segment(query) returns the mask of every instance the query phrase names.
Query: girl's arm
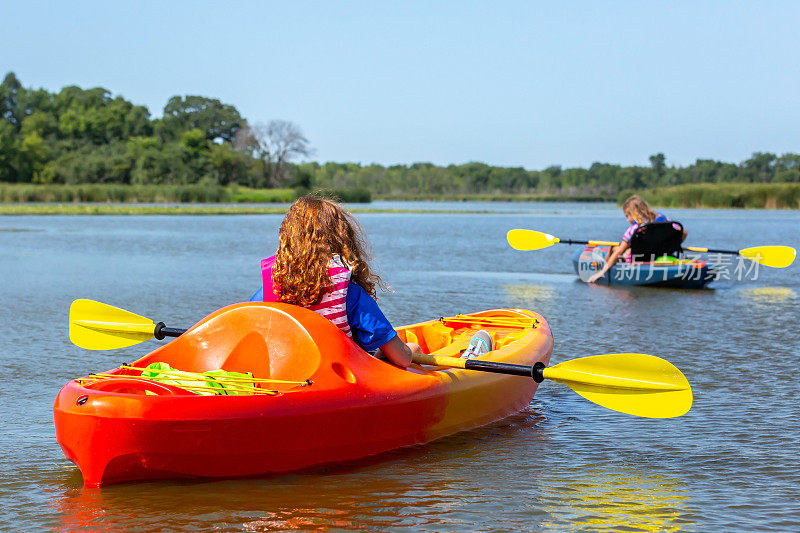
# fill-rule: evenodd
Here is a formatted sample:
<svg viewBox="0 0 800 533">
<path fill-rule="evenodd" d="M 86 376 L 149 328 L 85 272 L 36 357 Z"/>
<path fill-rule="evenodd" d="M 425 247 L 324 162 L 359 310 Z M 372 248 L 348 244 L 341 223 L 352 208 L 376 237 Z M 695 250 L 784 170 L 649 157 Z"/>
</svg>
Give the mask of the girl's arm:
<svg viewBox="0 0 800 533">
<path fill-rule="evenodd" d="M 629 242 L 622 241 L 613 251 L 603 267 L 600 271 L 596 273 L 587 280 L 587 283 L 593 283 L 600 279 L 612 268 L 619 258 L 630 246 Z"/>
<path fill-rule="evenodd" d="M 388 359 L 388 361 L 402 368 L 408 367 L 411 362 L 413 354 L 423 354 L 422 349 L 418 344 L 412 343 L 404 343 L 398 336 L 394 336 L 390 341 L 380 347 L 375 353 L 375 357 Z"/>
</svg>

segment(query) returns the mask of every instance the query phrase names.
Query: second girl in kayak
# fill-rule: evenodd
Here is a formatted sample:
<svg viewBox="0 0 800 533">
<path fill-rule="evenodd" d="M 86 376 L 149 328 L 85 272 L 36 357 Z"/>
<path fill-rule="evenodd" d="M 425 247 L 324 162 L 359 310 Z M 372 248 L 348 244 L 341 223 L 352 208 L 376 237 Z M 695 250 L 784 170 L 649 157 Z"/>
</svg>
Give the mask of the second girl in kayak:
<svg viewBox="0 0 800 533">
<path fill-rule="evenodd" d="M 586 282 L 593 283 L 601 279 L 616 263 L 620 259 L 630 262 L 632 260 L 630 248 L 631 239 L 638 228 L 646 223 L 659 222 L 667 222 L 670 220 L 662 214 L 655 211 L 638 195 L 634 195 L 625 200 L 622 207 L 624 216 L 631 225 L 625 232 L 622 237 L 620 245 L 612 246 L 607 251 L 603 268 L 593 275 Z M 683 232 L 683 240 L 686 236 L 685 230 Z"/>
</svg>

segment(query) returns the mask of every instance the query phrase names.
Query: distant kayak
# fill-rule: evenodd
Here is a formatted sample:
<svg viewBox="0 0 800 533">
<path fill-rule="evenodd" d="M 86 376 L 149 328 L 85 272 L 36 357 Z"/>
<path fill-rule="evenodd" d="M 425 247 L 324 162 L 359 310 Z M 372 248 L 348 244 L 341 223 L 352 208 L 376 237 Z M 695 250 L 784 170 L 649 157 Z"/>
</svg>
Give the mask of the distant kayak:
<svg viewBox="0 0 800 533">
<path fill-rule="evenodd" d="M 53 405 L 56 437 L 67 458 L 79 465 L 86 488 L 137 480 L 184 478 L 223 478 L 275 474 L 369 456 L 403 446 L 417 444 L 498 420 L 526 407 L 533 397 L 539 383 L 529 378 L 459 369 L 414 365 L 404 370 L 366 354 L 329 321 L 311 310 L 291 305 L 252 302 L 232 305 L 214 312 L 174 340 L 130 364 L 70 381 L 60 391 Z M 426 353 L 459 357 L 476 330 L 486 329 L 493 338 L 495 349 L 477 359 L 526 365 L 548 364 L 554 342 L 547 322 L 535 312 L 509 308 L 433 320 L 396 329 L 401 340 L 418 342 Z"/>
<path fill-rule="evenodd" d="M 654 262 L 638 262 L 628 263 L 621 260 L 614 265 L 598 283 L 609 285 L 666 287 L 692 289 L 700 289 L 714 279 L 713 266 L 705 261 L 690 259 L 680 259 L 671 257 Z M 582 281 L 586 281 L 594 274 L 603 268 L 605 254 L 608 247 L 600 247 L 588 246 L 581 250 L 577 250 L 573 255 L 573 263 L 576 273 Z"/>
</svg>

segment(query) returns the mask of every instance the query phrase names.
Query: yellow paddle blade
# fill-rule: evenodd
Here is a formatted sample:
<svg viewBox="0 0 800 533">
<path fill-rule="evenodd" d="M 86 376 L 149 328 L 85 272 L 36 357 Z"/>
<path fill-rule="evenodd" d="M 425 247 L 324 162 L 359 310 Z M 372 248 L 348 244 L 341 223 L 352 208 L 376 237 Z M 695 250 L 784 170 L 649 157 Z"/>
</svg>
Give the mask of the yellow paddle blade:
<svg viewBox="0 0 800 533">
<path fill-rule="evenodd" d="M 69 323 L 69 337 L 74 344 L 85 349 L 100 350 L 107 350 L 127 347 L 144 341 L 153 338 L 155 326 L 152 320 L 113 306 L 87 299 L 77 299 L 71 304 Z"/>
<path fill-rule="evenodd" d="M 744 257 L 769 267 L 780 268 L 784 268 L 790 266 L 793 262 L 796 256 L 796 250 L 788 246 L 779 246 L 762 246 L 743 249 L 739 250 L 739 254 Z"/>
<path fill-rule="evenodd" d="M 680 416 L 688 412 L 691 407 L 693 398 L 690 385 L 682 373 L 669 362 L 654 356 L 645 354 L 626 353 L 598 355 L 571 360 L 543 369 L 543 377 L 565 384 L 586 399 L 612 410 L 637 416 L 655 418 L 667 418 Z"/>
<path fill-rule="evenodd" d="M 507 232 L 507 239 L 511 247 L 523 251 L 540 249 L 548 247 L 560 242 L 558 238 L 552 235 L 537 231 L 522 229 L 514 229 Z"/>
</svg>

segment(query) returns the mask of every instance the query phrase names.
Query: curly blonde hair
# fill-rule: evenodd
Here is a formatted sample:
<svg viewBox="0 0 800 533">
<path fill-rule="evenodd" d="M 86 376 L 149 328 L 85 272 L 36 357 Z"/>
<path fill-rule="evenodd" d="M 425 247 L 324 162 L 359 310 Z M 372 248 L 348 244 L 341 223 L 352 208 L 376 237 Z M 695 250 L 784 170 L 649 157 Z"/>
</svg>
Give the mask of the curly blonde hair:
<svg viewBox="0 0 800 533">
<path fill-rule="evenodd" d="M 317 304 L 324 295 L 325 287 L 331 284 L 328 268 L 328 264 L 333 255 L 337 254 L 352 271 L 351 280 L 357 283 L 371 296 L 376 297 L 376 286 L 383 288 L 381 278 L 372 272 L 367 262 L 370 258 L 368 252 L 369 246 L 362 235 L 363 231 L 357 221 L 338 204 L 329 200 L 312 196 L 304 196 L 297 200 L 290 208 L 279 229 L 279 245 L 272 274 L 273 287 L 281 302 L 305 306 Z"/>
<path fill-rule="evenodd" d="M 640 196 L 636 195 L 633 195 L 626 199 L 622 207 L 625 214 L 631 216 L 639 225 L 654 221 L 658 216 Z"/>
</svg>

